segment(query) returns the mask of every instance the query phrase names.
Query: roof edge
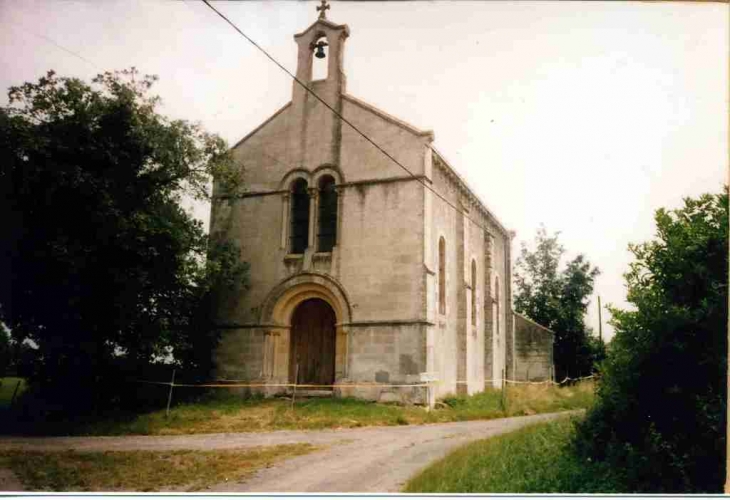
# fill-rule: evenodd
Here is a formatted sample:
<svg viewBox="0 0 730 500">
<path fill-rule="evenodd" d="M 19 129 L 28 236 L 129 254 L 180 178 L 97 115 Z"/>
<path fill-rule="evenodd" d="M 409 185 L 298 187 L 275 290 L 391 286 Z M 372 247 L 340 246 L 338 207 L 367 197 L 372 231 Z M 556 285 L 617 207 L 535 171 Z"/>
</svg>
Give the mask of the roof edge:
<svg viewBox="0 0 730 500">
<path fill-rule="evenodd" d="M 487 217 L 491 219 L 503 233 L 506 236 L 511 238 L 512 232 L 505 227 L 499 219 L 486 205 L 470 186 L 467 182 L 449 162 L 445 158 L 443 154 L 432 145 L 431 149 L 439 158 L 450 174 L 451 174 L 455 177 L 461 188 L 468 192 L 468 193 Z"/>
<path fill-rule="evenodd" d="M 517 316 L 530 323 L 541 328 L 542 329 L 550 333 L 554 336 L 555 332 L 552 330 L 544 326 L 517 312 L 513 310 L 513 315 Z"/>
<path fill-rule="evenodd" d="M 234 149 L 236 148 L 247 140 L 269 123 L 293 103 L 290 101 L 278 110 L 272 115 L 263 122 L 242 138 L 233 145 L 230 149 Z"/>
<path fill-rule="evenodd" d="M 349 36 L 350 33 L 349 26 L 346 24 L 339 25 L 330 21 L 326 19 L 318 19 L 307 28 L 303 31 L 294 35 L 294 39 L 304 36 L 316 26 L 322 24 L 334 30 L 344 30 L 345 36 Z"/>
<path fill-rule="evenodd" d="M 433 141 L 435 137 L 433 130 L 422 130 L 383 111 L 376 107 L 348 94 L 342 94 L 342 98 L 355 104 L 362 108 L 372 112 L 381 118 L 406 130 L 420 137 L 426 137 L 429 141 Z"/>
</svg>

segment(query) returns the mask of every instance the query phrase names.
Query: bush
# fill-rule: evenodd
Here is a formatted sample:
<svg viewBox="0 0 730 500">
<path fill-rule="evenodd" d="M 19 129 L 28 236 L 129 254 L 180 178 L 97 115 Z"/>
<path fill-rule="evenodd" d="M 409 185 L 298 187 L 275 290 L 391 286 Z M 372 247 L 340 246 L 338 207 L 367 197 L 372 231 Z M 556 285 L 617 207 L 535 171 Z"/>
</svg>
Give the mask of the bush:
<svg viewBox="0 0 730 500">
<path fill-rule="evenodd" d="M 685 199 L 682 209 L 656 212 L 657 240 L 629 247 L 636 259 L 626 276 L 628 299 L 637 309 L 629 311 L 612 309 L 615 334 L 606 361 L 601 365 L 602 379 L 598 387 L 596 405 L 579 429 L 575 444 L 581 454 L 625 471 L 628 491 L 665 493 L 720 492 L 724 483 L 726 442 L 725 425 L 726 420 L 728 229 L 728 198 L 726 192 L 719 195 L 704 195 L 697 199 Z"/>
</svg>

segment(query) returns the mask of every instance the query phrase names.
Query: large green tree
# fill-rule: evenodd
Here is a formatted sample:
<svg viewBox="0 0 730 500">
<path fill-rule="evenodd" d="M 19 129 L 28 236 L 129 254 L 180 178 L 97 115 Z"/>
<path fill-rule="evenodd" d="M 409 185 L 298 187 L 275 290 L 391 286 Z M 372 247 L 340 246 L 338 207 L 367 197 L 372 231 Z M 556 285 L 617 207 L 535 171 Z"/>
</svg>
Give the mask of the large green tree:
<svg viewBox="0 0 730 500">
<path fill-rule="evenodd" d="M 242 286 L 246 268 L 238 262 L 237 249 L 224 243 L 210 249 L 202 224 L 182 208 L 184 198 L 208 199 L 211 176 L 216 175 L 227 188 L 238 189 L 238 174 L 224 140 L 187 121 L 169 119 L 158 113 L 159 98 L 148 94 L 157 77 L 140 76 L 135 69 L 101 74 L 88 83 L 75 78 L 58 78 L 52 70 L 37 82 L 9 88 L 9 105 L 0 110 L 0 208 L 6 226 L 0 248 L 5 264 L 4 285 L 0 291 L 0 320 L 8 326 L 16 343 L 31 339 L 38 351 L 34 380 L 44 387 L 63 387 L 70 404 L 86 407 L 103 391 L 114 390 L 105 379 L 114 368 L 124 364 L 132 374 L 140 366 L 162 360 L 202 370 L 209 361 L 213 339 L 205 322 L 213 288 L 217 286 Z"/>
<path fill-rule="evenodd" d="M 629 301 L 634 307 L 629 310 L 611 310 L 616 334 L 605 362 L 596 405 L 582 427 L 578 443 L 590 459 L 607 462 L 626 475 L 627 492 L 721 492 L 724 480 L 727 352 L 728 274 L 728 197 L 726 193 L 684 199 L 684 207 L 674 210 L 659 209 L 655 216 L 657 232 L 654 241 L 629 246 L 635 259 L 625 277 Z"/>
<path fill-rule="evenodd" d="M 0 322 L 0 378 L 5 376 L 11 365 L 12 349 L 10 337 L 9 333 L 3 324 Z"/>
<path fill-rule="evenodd" d="M 514 277 L 515 287 L 514 306 L 517 312 L 521 313 L 555 332 L 554 355 L 556 377 L 561 380 L 567 376 L 576 377 L 589 374 L 592 370 L 598 346 L 591 341 L 590 332 L 584 324 L 584 317 L 599 269 L 595 268 L 581 253 L 560 269 L 565 250 L 558 240 L 558 233 L 551 235 L 541 226 L 536 235 L 533 250 L 523 243 L 515 268 Z"/>
</svg>

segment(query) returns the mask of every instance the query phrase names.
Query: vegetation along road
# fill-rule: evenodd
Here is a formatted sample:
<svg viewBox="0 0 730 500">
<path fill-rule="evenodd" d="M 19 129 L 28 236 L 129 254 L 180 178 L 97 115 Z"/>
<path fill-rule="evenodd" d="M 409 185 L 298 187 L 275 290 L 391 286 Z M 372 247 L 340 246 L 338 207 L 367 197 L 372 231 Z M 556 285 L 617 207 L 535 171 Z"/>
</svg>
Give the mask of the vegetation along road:
<svg viewBox="0 0 730 500">
<path fill-rule="evenodd" d="M 286 460 L 261 470 L 241 481 L 229 481 L 208 486 L 209 491 L 344 492 L 397 492 L 410 477 L 433 461 L 441 458 L 454 449 L 471 441 L 506 433 L 536 422 L 557 418 L 573 412 L 555 413 L 481 421 L 459 422 L 440 424 L 313 431 L 280 431 L 260 433 L 210 434 L 178 436 L 74 437 L 33 438 L 0 437 L 0 450 L 55 451 L 64 450 L 87 451 L 178 450 L 216 450 L 250 448 L 306 442 L 317 447 L 315 452 Z"/>
</svg>

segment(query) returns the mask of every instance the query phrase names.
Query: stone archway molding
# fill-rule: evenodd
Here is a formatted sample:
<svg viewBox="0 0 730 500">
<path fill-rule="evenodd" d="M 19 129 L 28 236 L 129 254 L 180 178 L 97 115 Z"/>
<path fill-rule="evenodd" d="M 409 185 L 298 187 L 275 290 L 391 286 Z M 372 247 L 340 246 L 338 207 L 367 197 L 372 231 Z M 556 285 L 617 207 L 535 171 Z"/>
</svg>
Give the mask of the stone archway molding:
<svg viewBox="0 0 730 500">
<path fill-rule="evenodd" d="M 317 298 L 324 300 L 332 307 L 335 313 L 338 325 L 349 324 L 352 318 L 350 302 L 342 285 L 330 276 L 319 273 L 307 272 L 294 275 L 282 281 L 273 288 L 264 301 L 261 308 L 260 324 L 276 325 L 285 328 L 290 326 L 292 314 L 297 305 L 308 299 Z"/>
</svg>

